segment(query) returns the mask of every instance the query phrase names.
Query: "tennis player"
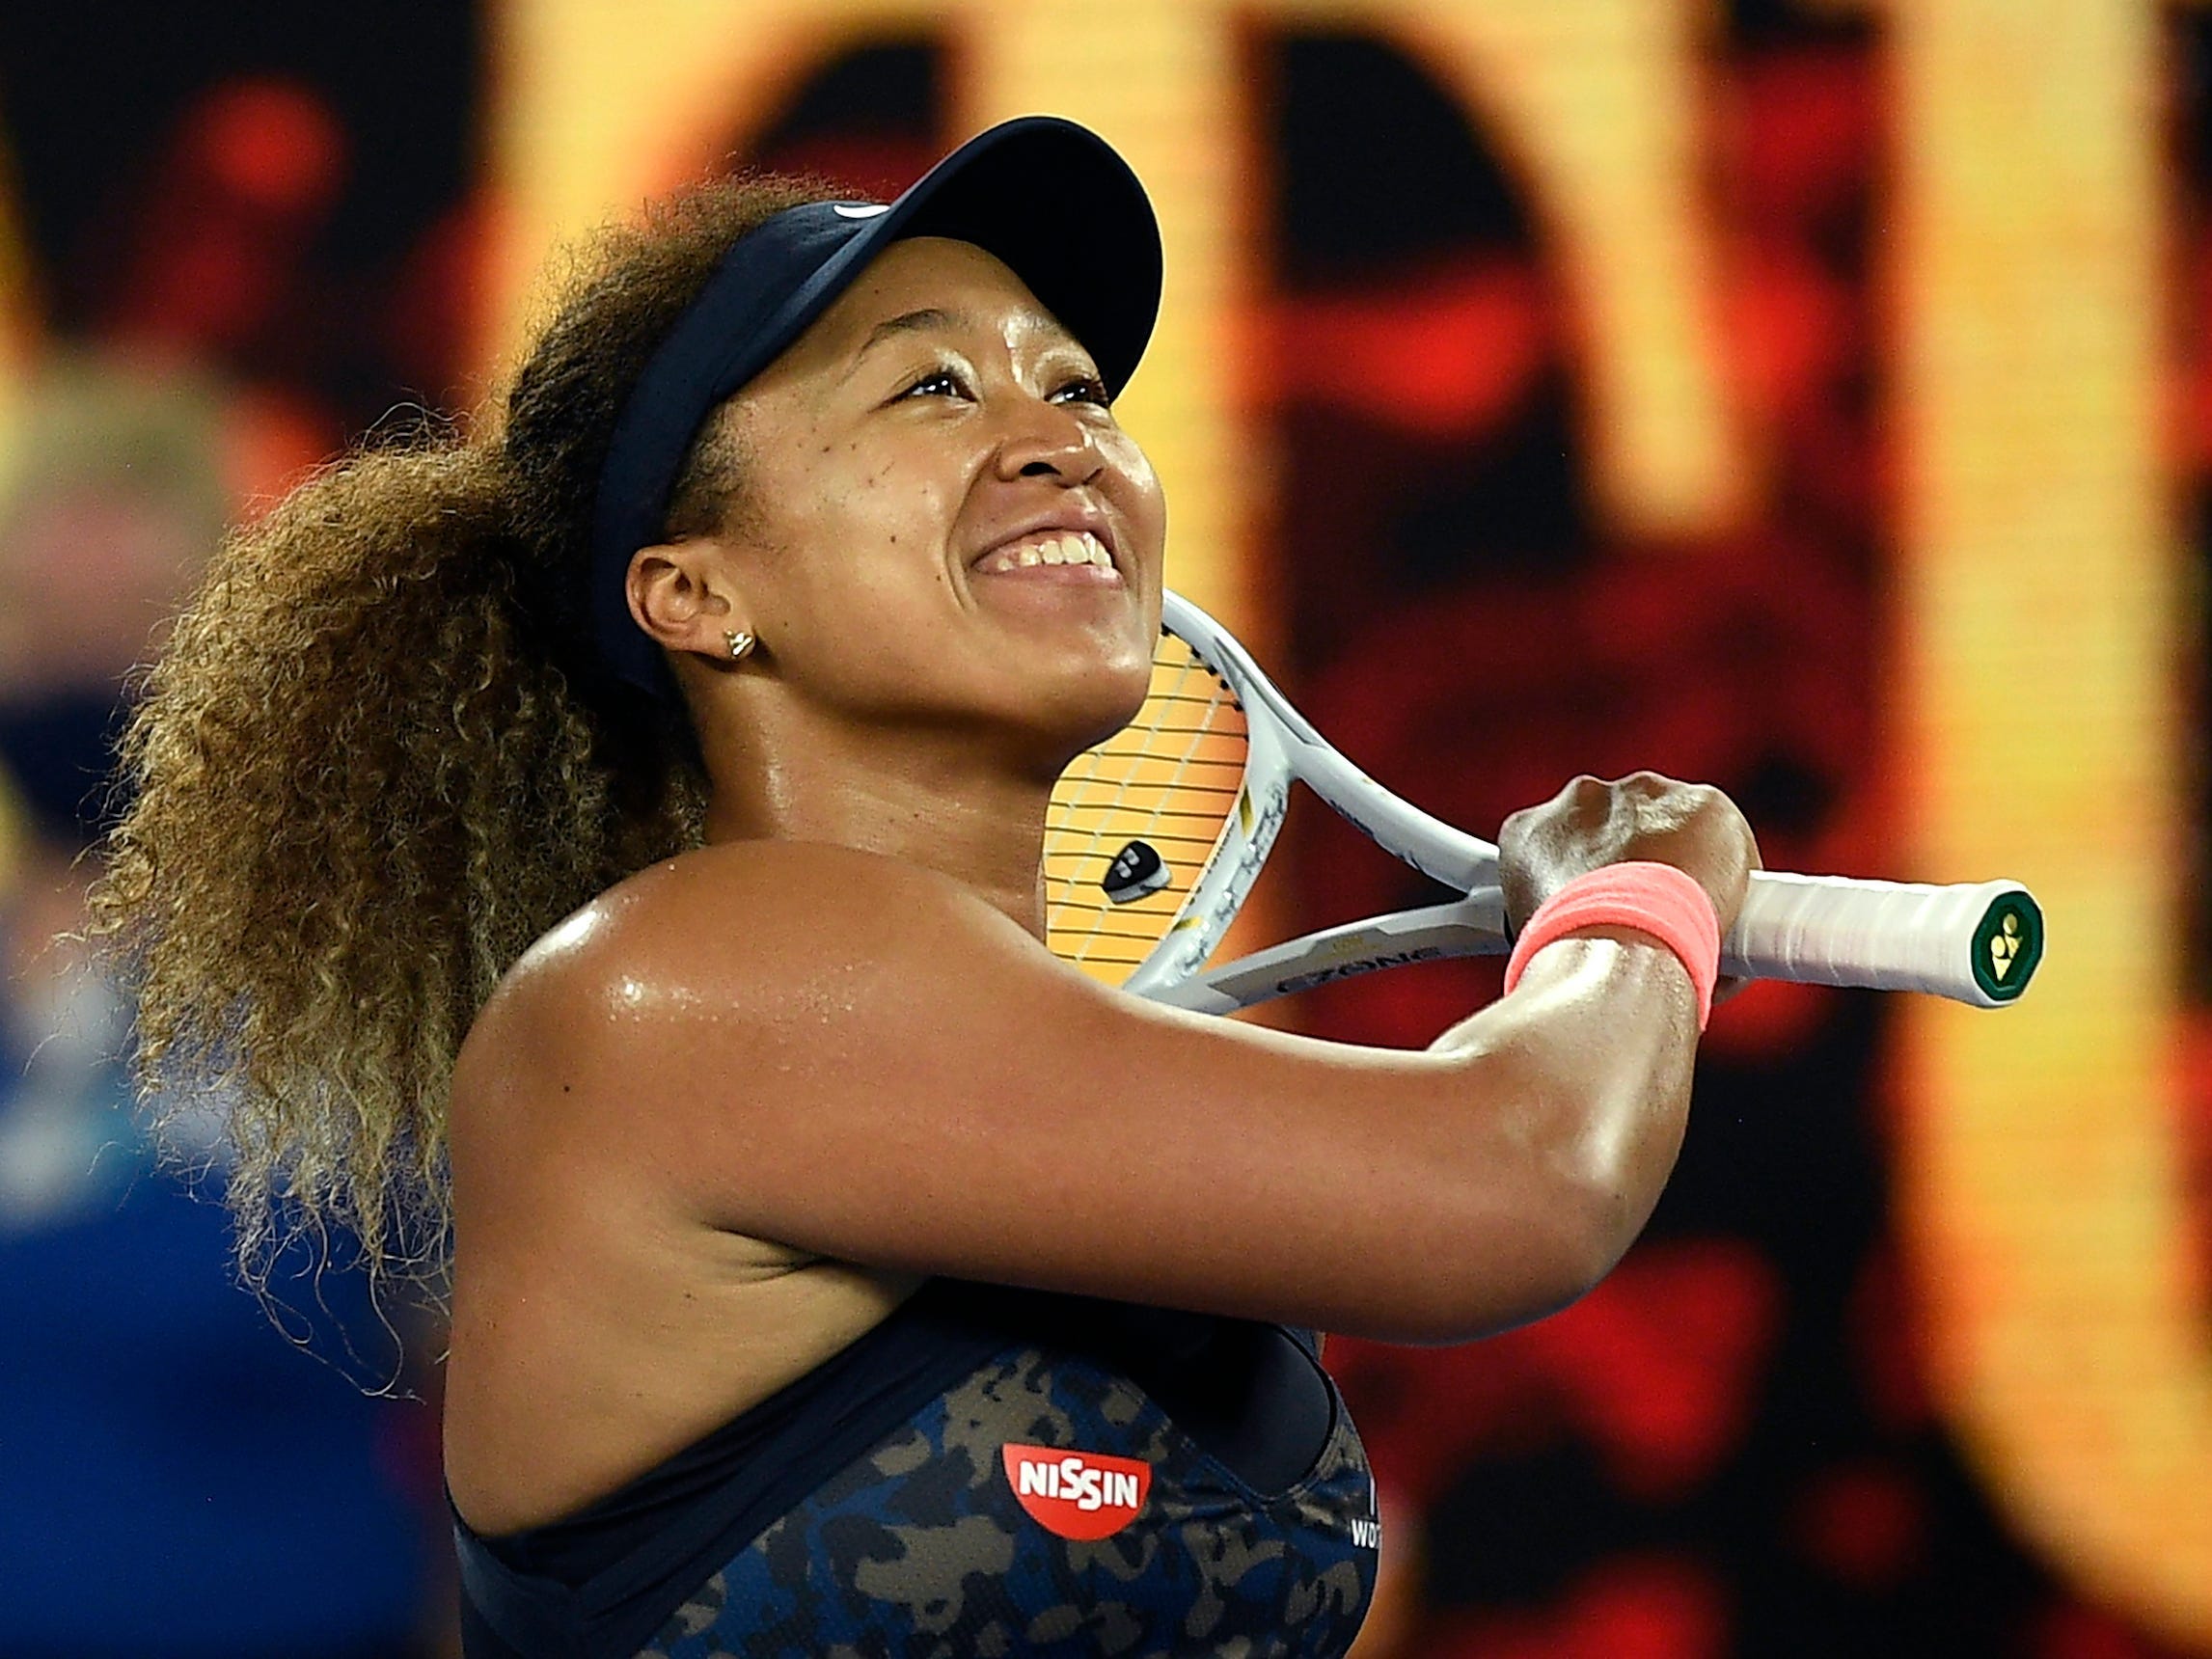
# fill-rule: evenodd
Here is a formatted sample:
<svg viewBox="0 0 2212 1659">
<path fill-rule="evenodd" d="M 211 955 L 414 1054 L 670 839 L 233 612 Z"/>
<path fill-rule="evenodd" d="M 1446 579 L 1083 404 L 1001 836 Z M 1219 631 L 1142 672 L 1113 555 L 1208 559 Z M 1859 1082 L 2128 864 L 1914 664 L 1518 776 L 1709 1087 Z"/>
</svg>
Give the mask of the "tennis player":
<svg viewBox="0 0 2212 1659">
<path fill-rule="evenodd" d="M 1368 1605 L 1379 1545 L 1371 1476 L 1314 1330 L 1452 1344 L 1540 1317 L 1589 1290 L 1638 1233 L 1675 1159 L 1719 945 L 1757 853 L 1724 796 L 1650 775 L 1576 783 L 1503 829 L 1503 873 L 1519 939 L 1509 993 L 1416 1053 L 1337 1046 L 1145 1005 L 1061 965 L 1041 943 L 1040 838 L 1054 775 L 1141 703 L 1161 609 L 1162 489 L 1111 406 L 1144 348 L 1161 291 L 1158 228 L 1127 165 L 1079 126 L 1035 118 L 987 131 L 888 207 L 763 177 L 702 189 L 603 239 L 561 294 L 493 424 L 358 455 L 310 480 L 229 546 L 155 668 L 127 750 L 138 792 L 98 903 L 135 970 L 149 1074 L 230 1091 L 245 1265 L 298 1221 L 350 1226 L 385 1279 L 452 1271 L 445 1445 L 471 1656 L 1342 1654 Z"/>
</svg>

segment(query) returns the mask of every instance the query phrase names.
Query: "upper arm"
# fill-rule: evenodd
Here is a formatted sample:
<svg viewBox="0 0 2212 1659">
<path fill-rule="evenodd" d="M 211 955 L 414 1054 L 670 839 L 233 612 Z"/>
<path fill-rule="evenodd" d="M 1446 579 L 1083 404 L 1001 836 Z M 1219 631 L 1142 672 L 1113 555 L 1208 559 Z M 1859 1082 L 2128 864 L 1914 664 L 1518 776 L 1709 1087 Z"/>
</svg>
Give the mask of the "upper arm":
<svg viewBox="0 0 2212 1659">
<path fill-rule="evenodd" d="M 480 1024 L 503 1057 L 490 1085 L 525 1092 L 610 1159 L 649 1168 L 702 1222 L 859 1263 L 1415 1340 L 1446 1340 L 1535 1316 L 1584 1289 L 1591 1253 L 1581 1182 L 1552 1132 L 1557 1081 L 1516 1064 L 1511 1041 L 1449 1056 L 1344 1047 L 1157 1007 L 1095 984 L 951 881 L 893 861 L 829 848 L 768 844 L 696 854 L 620 891 L 569 938 L 533 955 Z"/>
</svg>

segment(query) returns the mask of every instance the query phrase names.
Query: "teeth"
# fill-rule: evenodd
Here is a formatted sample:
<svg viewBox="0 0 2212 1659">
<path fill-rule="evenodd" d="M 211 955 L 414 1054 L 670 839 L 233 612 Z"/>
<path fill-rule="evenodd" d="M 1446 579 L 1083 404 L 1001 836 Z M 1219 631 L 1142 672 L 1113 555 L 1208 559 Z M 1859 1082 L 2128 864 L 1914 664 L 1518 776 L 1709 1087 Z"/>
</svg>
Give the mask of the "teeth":
<svg viewBox="0 0 2212 1659">
<path fill-rule="evenodd" d="M 993 553 L 978 568 L 996 573 L 1045 565 L 1091 565 L 1110 571 L 1114 568 L 1112 557 L 1099 538 L 1086 530 L 1044 535 L 1041 539 L 1026 539 L 1018 546 Z"/>
</svg>

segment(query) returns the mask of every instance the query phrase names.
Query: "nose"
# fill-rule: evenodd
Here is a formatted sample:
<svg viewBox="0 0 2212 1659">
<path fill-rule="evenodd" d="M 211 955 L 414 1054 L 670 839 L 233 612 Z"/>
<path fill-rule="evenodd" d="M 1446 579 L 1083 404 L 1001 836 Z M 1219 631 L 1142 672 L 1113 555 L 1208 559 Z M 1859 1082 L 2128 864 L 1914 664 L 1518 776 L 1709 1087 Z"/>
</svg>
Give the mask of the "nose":
<svg viewBox="0 0 2212 1659">
<path fill-rule="evenodd" d="M 1033 477 L 1057 478 L 1069 484 L 1084 484 L 1095 478 L 1106 463 L 1090 427 L 1073 409 L 1040 398 L 1023 397 L 1021 412 L 1011 417 L 997 453 L 997 469 L 1001 478 Z"/>
</svg>

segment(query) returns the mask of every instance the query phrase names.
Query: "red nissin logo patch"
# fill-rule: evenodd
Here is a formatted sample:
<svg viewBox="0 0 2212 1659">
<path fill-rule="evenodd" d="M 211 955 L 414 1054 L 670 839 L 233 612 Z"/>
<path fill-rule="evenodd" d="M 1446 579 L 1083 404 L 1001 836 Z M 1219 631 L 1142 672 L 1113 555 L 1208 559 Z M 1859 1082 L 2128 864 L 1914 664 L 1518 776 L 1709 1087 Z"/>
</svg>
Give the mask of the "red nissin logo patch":
<svg viewBox="0 0 2212 1659">
<path fill-rule="evenodd" d="M 1019 1503 L 1033 1519 L 1057 1536 L 1076 1540 L 1097 1540 L 1112 1535 L 1136 1517 L 1149 1492 L 1150 1468 L 1146 1462 L 1101 1454 L 1007 1443 L 1002 1450 L 1005 1472 Z"/>
</svg>

